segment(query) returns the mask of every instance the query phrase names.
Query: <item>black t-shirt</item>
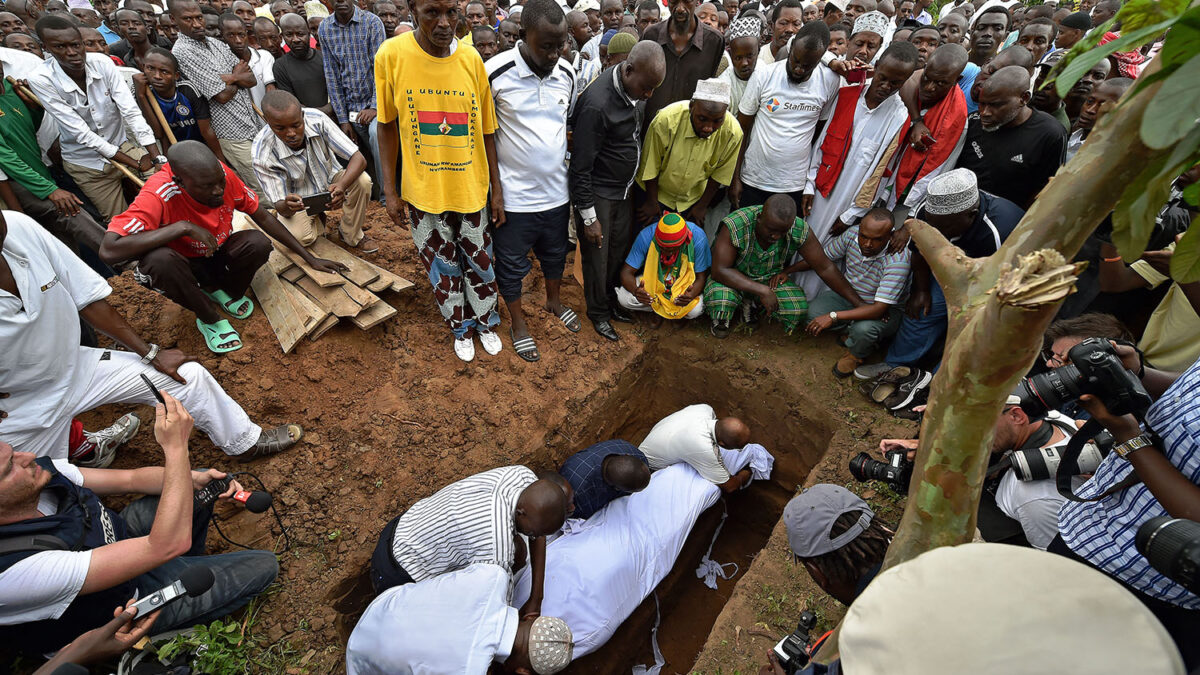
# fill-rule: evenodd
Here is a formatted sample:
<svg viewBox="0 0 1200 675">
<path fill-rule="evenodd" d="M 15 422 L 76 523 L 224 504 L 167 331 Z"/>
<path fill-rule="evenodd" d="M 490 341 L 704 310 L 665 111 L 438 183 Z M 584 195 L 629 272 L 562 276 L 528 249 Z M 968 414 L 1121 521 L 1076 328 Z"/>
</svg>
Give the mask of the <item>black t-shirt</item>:
<svg viewBox="0 0 1200 675">
<path fill-rule="evenodd" d="M 304 107 L 319 108 L 326 106 L 329 101 L 322 56 L 318 50 L 309 49 L 310 58 L 306 59 L 299 58 L 290 52 L 284 54 L 281 58 L 276 60 L 274 66 L 275 86 L 296 96 Z"/>
<path fill-rule="evenodd" d="M 978 112 L 970 115 L 965 142 L 957 162 L 958 167 L 970 169 L 977 175 L 979 189 L 1009 200 L 1022 208 L 1027 208 L 1064 162 L 1068 135 L 1062 124 L 1049 114 L 1034 109 L 1029 119 L 1019 126 L 1005 127 L 988 133 L 982 129 Z"/>
</svg>

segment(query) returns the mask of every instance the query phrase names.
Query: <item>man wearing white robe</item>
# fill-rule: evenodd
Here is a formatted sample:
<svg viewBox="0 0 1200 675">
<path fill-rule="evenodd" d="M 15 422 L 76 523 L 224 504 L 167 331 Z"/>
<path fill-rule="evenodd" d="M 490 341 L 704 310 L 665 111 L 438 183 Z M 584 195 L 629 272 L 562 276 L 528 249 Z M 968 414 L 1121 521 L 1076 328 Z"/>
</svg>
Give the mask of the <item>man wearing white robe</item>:
<svg viewBox="0 0 1200 675">
<path fill-rule="evenodd" d="M 908 112 L 898 94 L 900 87 L 914 71 L 918 56 L 915 47 L 906 42 L 897 42 L 888 46 L 881 56 L 869 86 L 852 85 L 842 89 L 834 102 L 842 101 L 844 92 L 862 89 L 853 111 L 852 131 L 848 147 L 842 152 L 822 152 L 820 157 L 811 163 L 807 174 L 806 195 L 813 195 L 812 209 L 806 220 L 812 234 L 824 245 L 830 238 L 853 224 L 874 205 L 876 190 L 869 189 L 868 180 L 874 178 L 877 189 L 880 179 L 874 175 L 888 148 L 907 119 Z M 831 191 L 825 197 L 817 186 L 818 174 L 824 166 L 835 160 L 839 153 L 843 162 Z M 815 272 L 799 272 L 794 280 L 804 288 L 807 297 L 813 298 L 826 287 Z M 838 118 L 849 110 L 848 106 L 837 106 L 815 145 L 821 151 L 830 131 L 838 128 Z M 868 194 L 861 194 L 866 186 Z"/>
<path fill-rule="evenodd" d="M 561 617 L 571 627 L 575 659 L 601 648 L 619 627 L 670 572 L 698 516 L 715 503 L 722 492 L 718 486 L 700 476 L 690 465 L 678 463 L 653 473 L 647 489 L 614 500 L 586 521 L 569 520 L 566 533 L 548 544 L 543 613 Z M 774 461 L 762 446 L 752 444 L 740 451 L 722 450 L 722 461 L 734 472 L 748 467 L 755 478 L 768 478 Z M 529 595 L 531 577 L 527 569 L 517 576 L 512 605 L 519 606 Z"/>
</svg>

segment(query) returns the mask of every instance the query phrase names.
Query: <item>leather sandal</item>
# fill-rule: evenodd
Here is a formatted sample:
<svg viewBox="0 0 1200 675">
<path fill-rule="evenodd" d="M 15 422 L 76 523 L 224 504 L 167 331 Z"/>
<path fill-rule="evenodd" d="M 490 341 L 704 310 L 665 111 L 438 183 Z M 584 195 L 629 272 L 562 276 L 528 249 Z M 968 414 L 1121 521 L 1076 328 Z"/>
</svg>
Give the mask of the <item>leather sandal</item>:
<svg viewBox="0 0 1200 675">
<path fill-rule="evenodd" d="M 238 460 L 244 462 L 279 453 L 292 447 L 303 438 L 303 430 L 301 426 L 296 424 L 285 424 L 270 430 L 264 429 L 255 445 L 242 454 L 235 456 Z"/>
</svg>

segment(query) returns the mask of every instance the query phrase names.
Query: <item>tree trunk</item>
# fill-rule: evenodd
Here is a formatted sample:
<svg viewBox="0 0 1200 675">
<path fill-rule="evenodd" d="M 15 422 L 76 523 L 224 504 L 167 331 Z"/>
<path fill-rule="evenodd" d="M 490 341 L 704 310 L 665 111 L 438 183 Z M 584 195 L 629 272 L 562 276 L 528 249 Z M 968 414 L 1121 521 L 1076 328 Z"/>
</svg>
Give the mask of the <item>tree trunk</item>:
<svg viewBox="0 0 1200 675">
<path fill-rule="evenodd" d="M 921 440 L 905 511 L 884 563 L 885 569 L 939 546 L 962 544 L 972 540 L 994 425 L 1005 400 L 1039 354 L 1044 331 L 1073 285 L 1075 270 L 1062 264 L 1078 252 L 1087 236 L 1113 208 L 1125 187 L 1151 162 L 1169 154 L 1171 149 L 1153 150 L 1141 143 L 1139 129 L 1147 106 L 1161 85 L 1156 82 L 1106 115 L 1073 160 L 1059 170 L 997 253 L 985 259 L 969 259 L 927 223 L 911 222 L 913 239 L 945 292 L 949 316 L 946 352 L 932 383 L 927 411 L 921 425 Z M 1146 75 L 1157 70 L 1157 60 L 1147 68 Z"/>
</svg>

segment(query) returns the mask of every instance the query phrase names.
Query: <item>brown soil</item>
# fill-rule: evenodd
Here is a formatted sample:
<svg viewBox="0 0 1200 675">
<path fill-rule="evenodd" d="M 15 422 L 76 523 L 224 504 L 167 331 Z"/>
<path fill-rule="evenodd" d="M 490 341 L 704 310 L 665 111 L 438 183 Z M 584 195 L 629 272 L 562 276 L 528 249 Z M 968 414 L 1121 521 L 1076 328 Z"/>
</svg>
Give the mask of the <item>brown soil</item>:
<svg viewBox="0 0 1200 675">
<path fill-rule="evenodd" d="M 848 485 L 847 458 L 887 434 L 912 435 L 911 427 L 867 406 L 850 383 L 835 381 L 828 369 L 840 351 L 831 338 L 809 339 L 786 335 L 774 324 L 718 342 L 707 334 L 707 322 L 659 329 L 617 323 L 622 340 L 612 344 L 594 333 L 585 318 L 582 332 L 573 335 L 541 307 L 545 289 L 536 269 L 526 281 L 527 320 L 543 358 L 534 365 L 518 359 L 505 335 L 505 351 L 492 358 L 478 348 L 475 363 L 463 364 L 455 357 L 408 233 L 393 227 L 376 204 L 368 218 L 381 251 L 363 256 L 417 283 L 413 290 L 383 296 L 400 310 L 399 317 L 367 332 L 343 325 L 284 356 L 261 311 L 238 326 L 248 346 L 222 358 L 206 352 L 190 315 L 125 277 L 113 279 L 113 303 L 146 339 L 196 355 L 255 420 L 265 425 L 301 423 L 306 439 L 284 454 L 248 465 L 274 495 L 291 539 L 291 549 L 282 555 L 278 590 L 267 598 L 257 618 L 255 634 L 297 656 L 269 668 L 299 673 L 342 672 L 346 636 L 367 600 L 363 572 L 383 524 L 417 500 L 466 475 L 510 463 L 551 470 L 573 452 L 603 437 L 638 439 L 660 416 L 701 400 L 748 420 L 760 441 L 779 457 L 773 480 L 721 501 L 702 518 L 674 571 L 659 590 L 663 620 L 659 636 L 671 672 L 745 672 L 760 664 L 768 639 L 749 635 L 750 630 L 780 636 L 791 629 L 802 605 L 824 606 L 824 621 L 836 619 L 832 600 L 814 591 L 806 572 L 787 564 L 778 516 L 798 484 L 819 479 Z M 572 672 L 619 672 L 633 663 L 652 663 L 648 637 L 656 609 L 651 597 L 600 654 L 573 665 Z M 725 505 L 729 514 L 712 559 L 739 564 L 739 574 L 711 592 L 693 574 Z M 271 516 L 236 512 L 223 523 L 227 536 L 266 550 L 279 545 Z M 160 462 L 152 434 L 144 430 L 118 456 L 115 469 Z M 231 463 L 199 433 L 193 441 L 193 465 L 226 468 Z M 95 429 L 130 408 L 116 406 L 86 414 L 85 426 Z M 582 289 L 568 280 L 563 300 L 583 315 Z M 900 514 L 893 505 L 873 500 L 893 524 Z M 214 552 L 231 548 L 214 535 L 209 538 Z M 145 423 L 153 417 L 149 408 L 137 409 Z"/>
</svg>

